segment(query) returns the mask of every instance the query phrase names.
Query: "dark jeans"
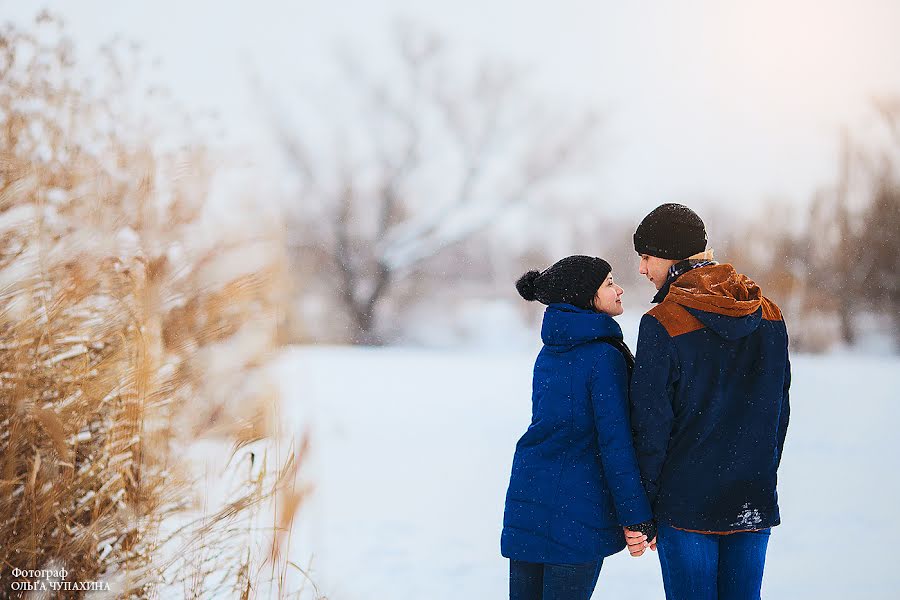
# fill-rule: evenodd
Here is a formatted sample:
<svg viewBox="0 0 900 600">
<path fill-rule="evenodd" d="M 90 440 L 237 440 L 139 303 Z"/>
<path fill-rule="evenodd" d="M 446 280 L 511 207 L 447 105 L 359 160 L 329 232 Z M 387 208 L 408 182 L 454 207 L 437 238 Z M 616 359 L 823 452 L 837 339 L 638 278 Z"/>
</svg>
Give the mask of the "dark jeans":
<svg viewBox="0 0 900 600">
<path fill-rule="evenodd" d="M 510 560 L 510 600 L 589 600 L 597 582 L 602 564 L 602 557 L 599 561 L 580 564 L 566 564 L 532 563 L 514 560 Z"/>
<path fill-rule="evenodd" d="M 759 600 L 767 547 L 771 529 L 725 535 L 692 533 L 661 524 L 658 534 L 658 552 L 667 600 Z"/>
</svg>

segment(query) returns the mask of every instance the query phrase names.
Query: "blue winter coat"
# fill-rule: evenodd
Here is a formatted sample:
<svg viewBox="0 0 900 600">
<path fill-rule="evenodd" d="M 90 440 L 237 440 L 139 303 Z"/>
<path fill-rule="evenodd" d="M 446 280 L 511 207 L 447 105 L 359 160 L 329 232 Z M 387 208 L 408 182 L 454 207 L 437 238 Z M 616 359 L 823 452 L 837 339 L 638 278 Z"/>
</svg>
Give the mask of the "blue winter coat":
<svg viewBox="0 0 900 600">
<path fill-rule="evenodd" d="M 613 554 L 626 547 L 622 527 L 651 519 L 651 510 L 640 481 L 628 418 L 626 362 L 619 350 L 597 338 L 608 337 L 622 338 L 621 328 L 611 317 L 565 304 L 551 304 L 545 311 L 542 330 L 543 347 L 534 366 L 531 424 L 516 446 L 507 496 L 501 540 L 501 555 L 512 559 L 541 563 L 583 563 Z"/>
<path fill-rule="evenodd" d="M 781 523 L 775 486 L 790 413 L 788 394 L 790 375 L 787 332 L 778 307 L 762 295 L 754 282 L 736 272 L 730 264 L 699 267 L 676 278 L 663 302 L 642 317 L 631 389 L 634 442 L 646 490 L 659 522 L 685 529 L 713 532 L 762 529 Z"/>
</svg>

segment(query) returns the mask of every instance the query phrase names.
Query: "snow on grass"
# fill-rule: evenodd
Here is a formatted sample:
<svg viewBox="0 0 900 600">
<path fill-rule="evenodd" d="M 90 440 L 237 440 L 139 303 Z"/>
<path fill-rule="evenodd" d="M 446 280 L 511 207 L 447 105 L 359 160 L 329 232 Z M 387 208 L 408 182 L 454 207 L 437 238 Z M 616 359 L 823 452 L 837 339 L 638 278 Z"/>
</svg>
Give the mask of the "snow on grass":
<svg viewBox="0 0 900 600">
<path fill-rule="evenodd" d="M 330 600 L 407 600 L 494 599 L 507 597 L 507 561 L 498 555 L 503 506 L 514 445 L 529 423 L 531 371 L 535 353 L 487 353 L 320 347 L 298 347 L 286 352 L 279 366 L 283 386 L 282 413 L 300 431 L 309 426 L 312 434 L 312 461 L 306 473 L 316 487 L 293 529 L 291 552 L 294 562 L 310 568 L 312 580 Z M 896 474 L 900 445 L 895 430 L 900 414 L 900 358 L 846 356 L 793 357 L 792 419 L 780 473 L 780 497 L 783 525 L 773 529 L 762 596 L 769 599 L 895 598 L 900 580 L 890 549 L 900 530 L 896 513 L 900 492 Z M 624 552 L 605 560 L 595 599 L 630 593 L 647 600 L 664 599 L 656 554 L 633 559 Z"/>
</svg>

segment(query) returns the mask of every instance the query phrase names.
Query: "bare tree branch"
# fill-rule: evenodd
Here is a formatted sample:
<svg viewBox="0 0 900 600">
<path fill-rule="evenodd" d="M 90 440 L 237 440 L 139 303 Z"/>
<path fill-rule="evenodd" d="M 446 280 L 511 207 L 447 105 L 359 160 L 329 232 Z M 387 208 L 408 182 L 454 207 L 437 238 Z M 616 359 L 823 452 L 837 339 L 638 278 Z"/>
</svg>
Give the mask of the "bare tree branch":
<svg viewBox="0 0 900 600">
<path fill-rule="evenodd" d="M 395 284 L 406 279 L 429 258 L 486 230 L 513 207 L 525 205 L 566 178 L 595 131 L 592 119 L 554 117 L 535 110 L 530 96 L 522 91 L 520 77 L 509 67 L 484 64 L 471 75 L 451 66 L 440 38 L 400 27 L 395 39 L 400 78 L 374 77 L 357 54 L 345 50 L 339 57 L 340 71 L 358 108 L 361 121 L 356 127 L 347 115 L 316 115 L 343 126 L 349 143 L 337 145 L 334 156 L 324 157 L 321 147 L 310 148 L 311 139 L 290 127 L 284 111 L 276 108 L 270 95 L 260 94 L 277 143 L 305 183 L 300 192 L 300 203 L 313 196 L 334 207 L 329 211 L 330 236 L 297 244 L 319 246 L 330 255 L 337 274 L 337 294 L 359 330 L 356 340 L 374 340 L 378 305 Z M 329 161 L 344 165 L 335 180 L 324 175 Z M 309 235 L 315 226 L 303 228 Z"/>
</svg>

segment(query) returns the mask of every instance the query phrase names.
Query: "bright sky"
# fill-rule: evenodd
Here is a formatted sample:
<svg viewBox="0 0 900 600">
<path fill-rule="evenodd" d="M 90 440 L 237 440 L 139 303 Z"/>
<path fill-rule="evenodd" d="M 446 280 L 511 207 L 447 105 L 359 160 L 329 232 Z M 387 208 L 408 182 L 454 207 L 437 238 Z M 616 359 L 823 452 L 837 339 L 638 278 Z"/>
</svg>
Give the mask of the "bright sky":
<svg viewBox="0 0 900 600">
<path fill-rule="evenodd" d="M 174 92 L 192 104 L 218 108 L 232 136 L 249 139 L 259 135 L 259 112 L 247 87 L 247 64 L 256 64 L 265 79 L 279 81 L 288 90 L 332 60 L 335 44 L 350 41 L 376 59 L 387 52 L 389 27 L 400 16 L 444 33 L 451 43 L 471 52 L 529 65 L 535 84 L 555 98 L 601 109 L 606 118 L 603 161 L 597 166 L 598 193 L 620 202 L 625 212 L 643 212 L 664 201 L 681 201 L 696 206 L 716 204 L 747 212 L 762 200 L 807 201 L 814 188 L 833 179 L 840 126 L 863 131 L 876 121 L 869 107 L 872 96 L 900 95 L 900 3 L 895 0 L 756 0 L 749 2 L 714 0 L 635 1 L 559 0 L 555 2 L 394 0 L 198 1 L 109 2 L 84 0 L 75 3 L 59 0 L 45 4 L 65 16 L 78 43 L 87 48 L 117 34 L 145 42 L 149 52 L 162 58 L 165 76 Z M 33 4 L 0 0 L 5 17 L 23 21 L 34 14 Z"/>
</svg>

